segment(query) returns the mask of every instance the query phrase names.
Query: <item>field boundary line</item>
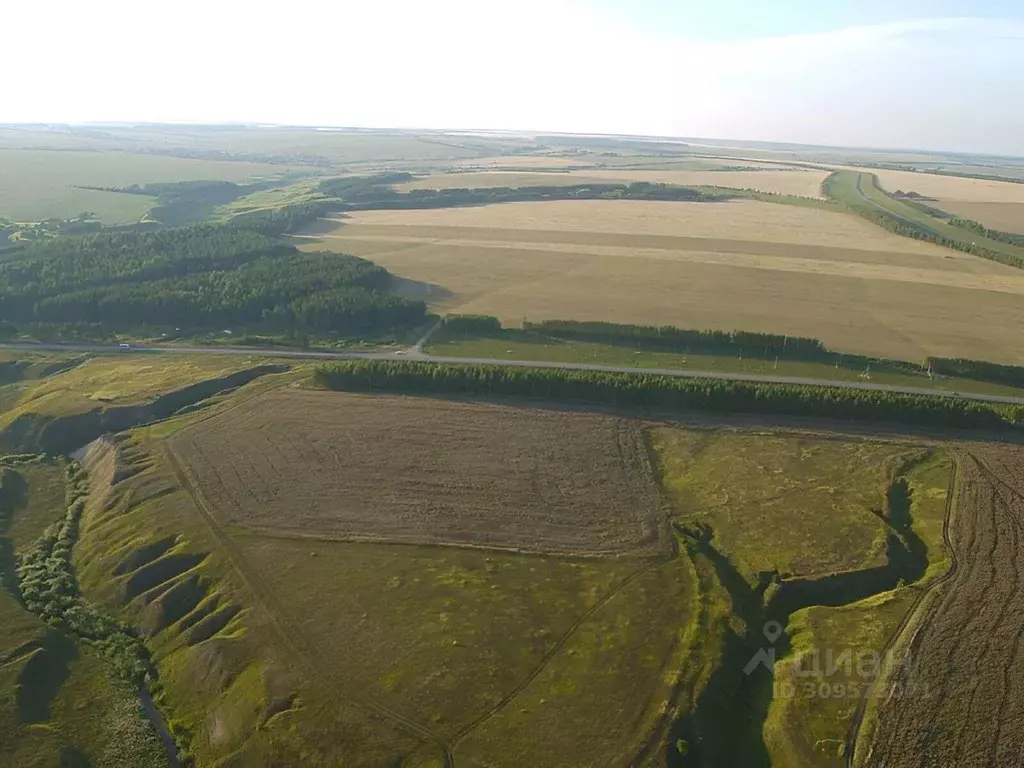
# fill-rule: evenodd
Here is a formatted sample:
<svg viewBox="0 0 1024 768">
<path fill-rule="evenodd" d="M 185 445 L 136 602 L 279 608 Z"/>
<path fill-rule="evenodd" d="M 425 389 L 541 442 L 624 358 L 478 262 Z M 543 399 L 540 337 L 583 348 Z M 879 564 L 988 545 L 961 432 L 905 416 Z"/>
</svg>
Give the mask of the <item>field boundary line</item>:
<svg viewBox="0 0 1024 768">
<path fill-rule="evenodd" d="M 955 505 L 954 499 L 960 467 L 960 461 L 956 455 L 951 454 L 951 464 L 942 529 L 943 546 L 949 559 L 949 564 L 945 572 L 937 577 L 919 593 L 882 649 L 880 655 L 883 657 L 890 652 L 917 614 L 918 610 L 927 598 L 934 593 L 936 589 L 954 577 L 959 569 L 959 561 L 949 534 L 950 525 Z M 856 768 L 855 760 L 856 750 L 868 704 L 877 686 L 877 681 L 873 681 L 865 690 L 859 702 L 848 730 L 845 745 L 846 768 Z M 930 618 L 930 611 L 925 611 L 921 618 L 922 624 L 914 631 L 915 636 Z"/>
<path fill-rule="evenodd" d="M 304 651 L 284 628 L 279 617 L 287 615 L 278 603 L 269 584 L 254 570 L 250 567 L 237 543 L 215 518 L 205 499 L 189 480 L 169 445 L 165 443 L 161 449 L 179 483 L 190 495 L 211 532 L 224 548 L 236 571 L 285 644 L 300 660 L 306 672 L 325 677 L 337 683 L 341 682 L 334 673 L 322 668 L 322 663 L 315 664 L 310 661 L 308 651 Z M 454 768 L 452 749 L 441 737 L 422 725 L 375 700 L 351 695 L 343 691 L 344 685 L 338 685 L 334 693 L 353 704 L 381 715 L 397 724 L 409 733 L 442 749 L 446 768 Z M 320 661 L 318 654 L 311 654 Z"/>
</svg>

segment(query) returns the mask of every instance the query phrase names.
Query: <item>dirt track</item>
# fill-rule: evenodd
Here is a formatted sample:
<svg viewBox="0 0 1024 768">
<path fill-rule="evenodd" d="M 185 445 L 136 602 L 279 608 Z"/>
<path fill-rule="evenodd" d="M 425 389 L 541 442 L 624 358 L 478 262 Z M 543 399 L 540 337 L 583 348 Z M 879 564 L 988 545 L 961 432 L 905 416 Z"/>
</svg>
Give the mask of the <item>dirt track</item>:
<svg viewBox="0 0 1024 768">
<path fill-rule="evenodd" d="M 1024 450 L 1013 446 L 974 447 L 964 456 L 959 507 L 950 535 L 958 567 L 922 608 L 921 620 L 912 624 L 908 658 L 885 692 L 872 741 L 861 764 L 869 767 L 992 766 L 1021 765 L 1024 758 L 1024 665 L 1022 638 L 1024 634 L 1024 558 L 1020 547 L 1024 540 Z"/>
</svg>

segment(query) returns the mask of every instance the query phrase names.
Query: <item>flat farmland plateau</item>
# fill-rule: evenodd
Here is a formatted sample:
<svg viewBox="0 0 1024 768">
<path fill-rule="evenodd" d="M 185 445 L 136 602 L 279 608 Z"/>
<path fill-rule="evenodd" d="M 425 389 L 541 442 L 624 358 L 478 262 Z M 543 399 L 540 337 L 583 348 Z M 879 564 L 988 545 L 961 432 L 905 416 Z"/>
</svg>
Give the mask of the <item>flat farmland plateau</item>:
<svg viewBox="0 0 1024 768">
<path fill-rule="evenodd" d="M 894 235 L 854 216 L 812 208 L 751 201 L 708 203 L 629 201 L 557 201 L 436 210 L 362 212 L 317 225 L 316 234 L 306 235 L 304 247 L 363 255 L 404 278 L 425 284 L 432 311 L 489 314 L 509 325 L 554 318 L 782 333 L 819 338 L 834 349 L 914 360 L 928 355 L 977 358 L 1012 363 L 1024 362 L 1024 337 L 1018 331 L 1024 321 L 1024 272 L 952 250 Z"/>
<path fill-rule="evenodd" d="M 385 398 L 303 390 L 280 389 L 182 431 L 170 438 L 170 448 L 225 523 L 265 532 L 335 539 L 459 544 L 533 551 L 597 554 L 651 550 L 668 545 L 666 517 L 637 422 L 612 416 L 400 397 Z"/>
</svg>

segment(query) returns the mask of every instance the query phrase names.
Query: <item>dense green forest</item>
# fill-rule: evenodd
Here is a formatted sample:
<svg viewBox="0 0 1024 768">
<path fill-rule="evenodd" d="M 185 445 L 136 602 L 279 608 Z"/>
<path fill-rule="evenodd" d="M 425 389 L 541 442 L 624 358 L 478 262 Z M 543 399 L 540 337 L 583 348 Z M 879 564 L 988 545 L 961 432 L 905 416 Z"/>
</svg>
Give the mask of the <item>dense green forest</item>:
<svg viewBox="0 0 1024 768">
<path fill-rule="evenodd" d="M 1004 416 L 1002 412 L 988 405 L 956 398 L 836 387 L 787 385 L 667 376 L 488 365 L 458 365 L 422 362 L 366 360 L 319 365 L 313 379 L 318 386 L 332 389 L 362 391 L 383 391 L 467 395 L 499 395 L 673 409 L 680 408 L 729 413 L 758 413 L 966 428 L 1002 428 L 1024 420 L 1024 409 L 1017 409 Z"/>
<path fill-rule="evenodd" d="M 20 248 L 0 261 L 0 320 L 17 326 L 36 324 L 89 324 L 108 329 L 133 330 L 148 327 L 172 326 L 187 329 L 240 326 L 277 333 L 362 334 L 385 332 L 422 323 L 426 305 L 387 294 L 392 276 L 384 269 L 358 257 L 325 253 L 303 253 L 273 237 L 321 214 L 316 205 L 250 215 L 227 225 L 201 225 L 150 232 L 107 232 L 80 238 L 57 238 Z"/>
</svg>

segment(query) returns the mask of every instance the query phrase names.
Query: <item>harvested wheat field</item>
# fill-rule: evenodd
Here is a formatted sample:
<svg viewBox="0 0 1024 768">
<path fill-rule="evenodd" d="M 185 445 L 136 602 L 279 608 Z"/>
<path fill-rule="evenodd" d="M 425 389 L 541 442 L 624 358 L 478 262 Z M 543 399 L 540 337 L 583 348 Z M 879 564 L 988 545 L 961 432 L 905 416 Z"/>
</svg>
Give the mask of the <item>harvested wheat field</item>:
<svg viewBox="0 0 1024 768">
<path fill-rule="evenodd" d="M 835 349 L 918 360 L 927 355 L 979 358 L 1018 363 L 1024 361 L 1024 337 L 1017 331 L 1024 321 L 1024 271 L 889 233 L 855 216 L 812 208 L 748 201 L 709 203 L 626 201 L 560 201 L 432 210 L 362 212 L 338 221 L 334 232 L 307 236 L 308 247 L 364 255 L 399 276 L 436 286 L 430 306 L 436 311 L 490 314 L 513 326 L 526 319 L 562 318 L 730 330 L 756 330 L 816 337 Z"/>
<path fill-rule="evenodd" d="M 1024 204 L 1024 184 L 914 172 L 876 169 L 866 169 L 876 174 L 883 189 L 890 193 L 899 190 L 906 192 L 914 191 L 924 196 L 943 201 L 956 201 L 978 203 L 1011 203 Z M 850 170 L 864 171 L 864 168 L 850 168 Z"/>
<path fill-rule="evenodd" d="M 1021 643 L 1024 632 L 1024 591 L 1022 587 L 1021 545 L 1024 532 L 1024 452 L 1017 447 L 975 448 L 964 458 L 959 507 L 950 532 L 955 565 L 950 571 L 950 577 L 927 597 L 915 622 L 908 627 L 909 645 L 894 675 L 881 692 L 874 734 L 865 734 L 858 744 L 859 765 L 914 768 L 928 766 L 1020 766 L 1024 760 L 1024 658 Z"/>
<path fill-rule="evenodd" d="M 943 200 L 938 203 L 938 207 L 952 214 L 979 222 L 990 229 L 1014 233 L 1024 234 L 1024 202 L 1015 203 L 1009 202 L 972 202 L 948 200 Z"/>
<path fill-rule="evenodd" d="M 620 184 L 634 182 L 662 183 L 686 186 L 713 186 L 754 190 L 762 192 L 818 198 L 822 197 L 821 184 L 829 173 L 824 170 L 807 169 L 747 171 L 679 170 L 624 169 L 601 168 L 561 173 L 489 172 L 435 174 L 397 187 L 403 191 L 411 189 L 474 188 L 512 186 L 536 186 L 608 183 Z"/>
<path fill-rule="evenodd" d="M 541 409 L 399 397 L 378 397 L 289 389 L 263 395 L 174 435 L 168 442 L 189 478 L 223 522 L 260 531 L 335 539 L 457 544 L 549 552 L 611 553 L 654 549 L 667 544 L 666 519 L 637 423 L 618 417 Z"/>
</svg>

